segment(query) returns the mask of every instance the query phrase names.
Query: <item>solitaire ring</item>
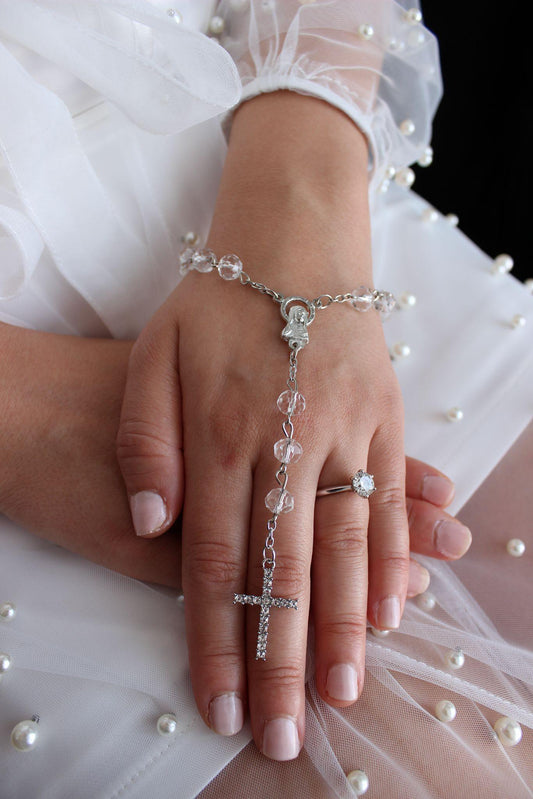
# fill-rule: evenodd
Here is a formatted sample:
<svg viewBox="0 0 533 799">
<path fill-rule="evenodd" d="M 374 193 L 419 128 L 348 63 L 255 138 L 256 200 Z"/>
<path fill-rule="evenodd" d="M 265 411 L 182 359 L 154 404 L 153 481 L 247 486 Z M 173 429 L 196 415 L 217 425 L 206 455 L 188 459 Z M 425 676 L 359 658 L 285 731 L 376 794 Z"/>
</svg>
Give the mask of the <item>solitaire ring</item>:
<svg viewBox="0 0 533 799">
<path fill-rule="evenodd" d="M 332 494 L 336 494 L 348 491 L 352 491 L 360 496 L 364 498 L 369 498 L 377 489 L 374 483 L 374 476 L 361 469 L 351 478 L 351 483 L 347 485 L 319 488 L 316 495 L 317 497 L 326 496 Z"/>
</svg>

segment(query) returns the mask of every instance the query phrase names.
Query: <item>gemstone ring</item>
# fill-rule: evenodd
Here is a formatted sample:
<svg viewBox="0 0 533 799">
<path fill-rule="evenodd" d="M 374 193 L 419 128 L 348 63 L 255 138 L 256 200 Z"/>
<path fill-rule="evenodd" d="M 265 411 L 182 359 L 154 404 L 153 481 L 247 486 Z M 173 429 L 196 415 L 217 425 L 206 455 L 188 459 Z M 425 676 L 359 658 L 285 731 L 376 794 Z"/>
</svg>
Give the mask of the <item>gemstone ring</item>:
<svg viewBox="0 0 533 799">
<path fill-rule="evenodd" d="M 317 497 L 340 493 L 348 491 L 352 491 L 360 496 L 364 498 L 369 498 L 377 489 L 374 483 L 374 476 L 361 469 L 351 478 L 351 483 L 347 485 L 319 488 L 316 495 Z"/>
</svg>

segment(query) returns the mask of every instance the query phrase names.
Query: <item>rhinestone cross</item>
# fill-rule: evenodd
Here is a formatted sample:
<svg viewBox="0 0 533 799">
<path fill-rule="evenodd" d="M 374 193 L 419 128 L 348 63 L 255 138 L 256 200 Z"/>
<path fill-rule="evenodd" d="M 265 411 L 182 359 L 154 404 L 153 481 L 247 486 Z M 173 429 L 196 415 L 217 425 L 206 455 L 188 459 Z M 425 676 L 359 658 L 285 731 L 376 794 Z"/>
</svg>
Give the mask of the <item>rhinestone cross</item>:
<svg viewBox="0 0 533 799">
<path fill-rule="evenodd" d="M 273 568 L 265 568 L 263 578 L 263 586 L 262 595 L 234 594 L 234 604 L 239 603 L 245 605 L 260 605 L 261 607 L 259 626 L 256 651 L 256 660 L 266 660 L 266 653 L 269 621 L 270 617 L 270 607 L 276 607 L 297 609 L 298 604 L 298 600 L 275 597 L 271 595 L 273 579 Z"/>
</svg>

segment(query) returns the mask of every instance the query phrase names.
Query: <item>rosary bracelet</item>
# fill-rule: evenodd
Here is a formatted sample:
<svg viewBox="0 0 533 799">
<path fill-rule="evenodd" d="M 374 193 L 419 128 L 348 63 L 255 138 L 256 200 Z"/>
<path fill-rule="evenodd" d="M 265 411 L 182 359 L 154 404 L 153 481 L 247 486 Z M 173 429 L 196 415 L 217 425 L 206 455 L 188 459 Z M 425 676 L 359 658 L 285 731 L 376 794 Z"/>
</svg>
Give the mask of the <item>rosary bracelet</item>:
<svg viewBox="0 0 533 799">
<path fill-rule="evenodd" d="M 302 447 L 294 438 L 294 428 L 292 417 L 302 413 L 305 409 L 305 398 L 297 389 L 298 352 L 309 342 L 308 326 L 314 321 L 316 310 L 326 308 L 335 303 L 349 302 L 357 311 L 364 312 L 372 308 L 387 316 L 395 306 L 396 300 L 390 292 L 380 291 L 362 286 L 353 292 L 334 296 L 325 294 L 313 299 L 297 296 L 286 297 L 261 283 L 253 281 L 243 269 L 242 261 L 234 254 L 224 255 L 219 261 L 212 250 L 186 247 L 180 257 L 180 273 L 184 275 L 193 270 L 204 273 L 216 270 L 224 280 L 239 280 L 242 285 L 247 285 L 279 303 L 282 317 L 286 323 L 280 335 L 289 345 L 289 374 L 286 384 L 287 388 L 277 397 L 277 407 L 285 417 L 281 426 L 284 437 L 274 443 L 274 456 L 280 464 L 275 476 L 278 487 L 271 489 L 265 498 L 265 505 L 272 514 L 267 523 L 267 534 L 262 555 L 263 585 L 261 595 L 234 594 L 233 604 L 260 605 L 260 617 L 256 651 L 256 660 L 266 660 L 267 642 L 271 607 L 297 609 L 299 600 L 272 596 L 273 575 L 276 564 L 275 537 L 279 514 L 290 512 L 294 507 L 294 499 L 287 489 L 289 463 L 296 463 L 303 453 Z M 326 489 L 325 493 L 337 493 L 341 490 L 352 490 L 366 499 L 376 490 L 372 476 L 360 469 L 352 479 L 351 486 L 342 486 Z"/>
</svg>

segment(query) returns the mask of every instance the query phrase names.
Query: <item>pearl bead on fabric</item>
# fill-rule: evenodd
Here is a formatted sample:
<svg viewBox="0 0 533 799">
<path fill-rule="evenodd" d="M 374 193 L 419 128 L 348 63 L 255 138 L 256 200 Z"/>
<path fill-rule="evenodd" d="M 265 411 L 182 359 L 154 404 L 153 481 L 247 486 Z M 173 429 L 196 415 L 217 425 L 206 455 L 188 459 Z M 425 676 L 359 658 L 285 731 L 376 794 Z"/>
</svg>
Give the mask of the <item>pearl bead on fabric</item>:
<svg viewBox="0 0 533 799">
<path fill-rule="evenodd" d="M 369 787 L 369 779 L 365 772 L 361 770 L 353 770 L 347 776 L 347 781 L 357 797 L 365 794 Z"/>
<path fill-rule="evenodd" d="M 508 541 L 506 545 L 506 549 L 509 555 L 516 558 L 523 556 L 526 550 L 526 546 L 523 540 L 517 538 L 513 538 Z"/>
<path fill-rule="evenodd" d="M 14 604 L 10 602 L 3 602 L 0 606 L 0 618 L 6 621 L 11 621 L 15 617 L 16 613 L 16 608 Z"/>
<path fill-rule="evenodd" d="M 431 611 L 435 608 L 436 604 L 436 599 L 434 595 L 427 591 L 417 596 L 416 600 L 418 607 L 425 611 Z"/>
<path fill-rule="evenodd" d="M 396 342 L 391 349 L 391 354 L 394 359 L 399 359 L 409 357 L 411 350 L 408 344 L 404 342 Z"/>
<path fill-rule="evenodd" d="M 514 263 L 513 259 L 510 255 L 506 254 L 500 254 L 494 259 L 491 271 L 492 275 L 500 275 L 508 273 L 513 269 Z"/>
<path fill-rule="evenodd" d="M 12 662 L 11 657 L 6 653 L 0 653 L 0 675 L 4 674 L 11 668 Z"/>
<path fill-rule="evenodd" d="M 445 723 L 448 723 L 454 720 L 457 714 L 457 711 L 454 703 L 448 700 L 441 700 L 436 704 L 435 709 L 435 714 L 436 718 Z"/>
<path fill-rule="evenodd" d="M 209 33 L 215 36 L 219 36 L 223 33 L 225 24 L 223 18 L 219 16 L 214 16 L 210 19 L 209 26 Z"/>
<path fill-rule="evenodd" d="M 177 24 L 180 24 L 183 20 L 182 16 L 180 12 L 170 7 L 167 11 L 168 16 L 172 18 Z"/>
<path fill-rule="evenodd" d="M 420 10 L 416 8 L 412 8 L 405 12 L 405 17 L 406 21 L 410 24 L 417 24 L 421 23 L 422 19 L 422 14 Z"/>
<path fill-rule="evenodd" d="M 416 296 L 412 293 L 408 292 L 403 292 L 399 298 L 399 304 L 402 309 L 406 309 L 413 308 L 416 304 L 417 300 Z"/>
<path fill-rule="evenodd" d="M 526 326 L 527 320 L 523 315 L 519 314 L 515 314 L 511 320 L 511 326 L 515 329 L 522 328 Z"/>
<path fill-rule="evenodd" d="M 449 650 L 445 655 L 445 660 L 448 666 L 453 669 L 458 669 L 463 666 L 465 661 L 465 657 L 463 651 L 459 648 L 453 650 Z"/>
<path fill-rule="evenodd" d="M 18 723 L 13 729 L 11 735 L 11 742 L 14 748 L 18 751 L 24 752 L 31 751 L 37 743 L 39 735 L 37 716 L 30 720 L 24 720 Z"/>
<path fill-rule="evenodd" d="M 413 184 L 415 180 L 415 174 L 413 170 L 409 167 L 405 167 L 397 171 L 394 179 L 397 184 L 398 185 L 404 188 L 410 188 Z"/>
<path fill-rule="evenodd" d="M 182 237 L 182 242 L 188 247 L 196 247 L 199 242 L 199 236 L 196 232 L 192 231 L 187 231 Z"/>
<path fill-rule="evenodd" d="M 165 737 L 173 735 L 176 733 L 178 725 L 177 717 L 171 713 L 165 713 L 158 718 L 157 723 L 157 730 L 160 735 Z"/>
<path fill-rule="evenodd" d="M 423 167 L 427 167 L 431 165 L 433 161 L 434 153 L 432 146 L 427 146 L 420 157 L 417 162 L 419 166 Z"/>
<path fill-rule="evenodd" d="M 533 294 L 533 278 L 528 278 L 525 282 L 524 284 L 527 289 Z"/>
<path fill-rule="evenodd" d="M 401 133 L 405 136 L 411 136 L 415 131 L 415 126 L 414 122 L 410 119 L 405 119 L 400 125 L 400 129 Z"/>
<path fill-rule="evenodd" d="M 374 31 L 373 27 L 369 24 L 361 24 L 358 29 L 359 35 L 366 40 L 370 40 L 374 35 Z"/>
<path fill-rule="evenodd" d="M 462 409 L 458 406 L 454 406 L 447 411 L 446 415 L 449 421 L 454 422 L 461 421 L 464 417 L 464 413 Z"/>
<path fill-rule="evenodd" d="M 435 209 L 431 208 L 426 208 L 422 213 L 422 221 L 426 223 L 431 224 L 437 222 L 439 218 L 439 214 Z"/>
<path fill-rule="evenodd" d="M 456 228 L 459 223 L 459 219 L 457 215 L 452 213 L 448 214 L 447 214 L 445 218 L 449 225 Z"/>
<path fill-rule="evenodd" d="M 501 717 L 494 723 L 494 729 L 500 741 L 504 746 L 509 747 L 517 745 L 522 740 L 522 729 L 519 723 L 508 717 Z"/>
</svg>

